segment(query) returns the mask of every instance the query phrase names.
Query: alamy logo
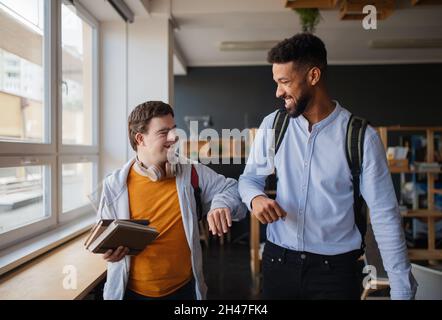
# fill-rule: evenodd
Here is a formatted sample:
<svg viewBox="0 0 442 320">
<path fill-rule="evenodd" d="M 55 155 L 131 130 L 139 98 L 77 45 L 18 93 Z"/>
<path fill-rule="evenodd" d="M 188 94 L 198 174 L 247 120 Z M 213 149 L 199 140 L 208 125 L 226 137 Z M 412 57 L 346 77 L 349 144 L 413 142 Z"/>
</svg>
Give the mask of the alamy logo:
<svg viewBox="0 0 442 320">
<path fill-rule="evenodd" d="M 377 286 L 375 282 L 371 280 L 376 280 L 377 276 L 377 271 L 375 266 L 371 265 L 366 265 L 363 269 L 363 273 L 368 275 L 364 277 L 363 282 L 363 288 L 366 289 L 377 289 Z"/>
<path fill-rule="evenodd" d="M 77 288 L 77 282 L 78 278 L 77 271 L 76 267 L 72 265 L 65 265 L 63 268 L 62 273 L 66 275 L 64 276 L 62 284 L 64 290 L 76 290 Z"/>
<path fill-rule="evenodd" d="M 363 8 L 363 13 L 367 15 L 362 19 L 362 25 L 365 30 L 376 30 L 377 28 L 377 10 L 375 6 L 373 5 L 365 5 Z"/>
</svg>

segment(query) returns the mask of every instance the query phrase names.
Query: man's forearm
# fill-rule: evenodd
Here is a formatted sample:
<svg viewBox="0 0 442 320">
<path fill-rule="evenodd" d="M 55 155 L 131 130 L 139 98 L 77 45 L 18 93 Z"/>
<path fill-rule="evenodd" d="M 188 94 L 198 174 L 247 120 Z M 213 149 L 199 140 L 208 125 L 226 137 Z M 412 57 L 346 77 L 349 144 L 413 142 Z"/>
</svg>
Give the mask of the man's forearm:
<svg viewBox="0 0 442 320">
<path fill-rule="evenodd" d="M 371 212 L 371 221 L 373 225 L 373 229 L 383 261 L 384 267 L 388 274 L 391 291 L 390 292 L 392 299 L 413 299 L 416 291 L 416 284 L 411 272 L 411 265 L 408 258 L 408 253 L 402 228 L 399 213 L 396 209 L 386 212 Z"/>
</svg>

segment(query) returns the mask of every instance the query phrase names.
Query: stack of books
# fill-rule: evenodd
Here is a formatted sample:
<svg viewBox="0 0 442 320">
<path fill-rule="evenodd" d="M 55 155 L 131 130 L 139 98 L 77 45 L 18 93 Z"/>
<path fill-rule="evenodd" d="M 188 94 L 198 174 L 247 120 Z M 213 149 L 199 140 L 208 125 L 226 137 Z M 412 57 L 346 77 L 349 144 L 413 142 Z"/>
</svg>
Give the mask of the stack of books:
<svg viewBox="0 0 442 320">
<path fill-rule="evenodd" d="M 147 226 L 149 222 L 146 220 L 110 220 L 102 219 L 94 226 L 84 244 L 85 248 L 91 252 L 103 254 L 109 250 L 114 250 L 121 246 L 129 248 L 129 252 L 128 255 L 136 255 L 145 249 L 145 247 L 156 239 L 159 235 L 158 231 L 154 228 Z"/>
</svg>

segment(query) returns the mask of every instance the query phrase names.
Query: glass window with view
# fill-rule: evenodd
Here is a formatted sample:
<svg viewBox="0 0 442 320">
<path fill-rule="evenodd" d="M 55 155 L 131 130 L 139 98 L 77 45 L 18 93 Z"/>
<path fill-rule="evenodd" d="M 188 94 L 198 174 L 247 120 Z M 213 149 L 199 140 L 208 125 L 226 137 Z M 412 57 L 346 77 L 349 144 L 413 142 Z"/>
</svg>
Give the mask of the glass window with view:
<svg viewBox="0 0 442 320">
<path fill-rule="evenodd" d="M 0 234 L 10 231 L 41 220 L 50 216 L 50 209 L 48 203 L 49 181 L 49 167 L 45 166 L 23 166 L 19 167 L 12 167 L 0 168 Z"/>
<path fill-rule="evenodd" d="M 62 206 L 62 212 L 65 213 L 84 206 L 90 206 L 91 202 L 90 195 L 91 195 L 94 182 L 93 179 L 93 162 L 83 162 L 81 163 L 68 163 L 62 165 L 62 199 L 63 197 Z"/>
<path fill-rule="evenodd" d="M 93 28 L 76 14 L 74 7 L 62 4 L 62 140 L 63 144 L 72 145 L 93 145 L 92 135 L 93 97 Z"/>
<path fill-rule="evenodd" d="M 44 40 L 45 36 L 44 23 L 44 0 L 0 0 L 0 115 L 0 140 L 7 141 L 42 143 L 47 142 L 45 129 L 49 127 L 45 122 L 45 111 L 48 106 L 45 104 L 44 61 Z"/>
</svg>

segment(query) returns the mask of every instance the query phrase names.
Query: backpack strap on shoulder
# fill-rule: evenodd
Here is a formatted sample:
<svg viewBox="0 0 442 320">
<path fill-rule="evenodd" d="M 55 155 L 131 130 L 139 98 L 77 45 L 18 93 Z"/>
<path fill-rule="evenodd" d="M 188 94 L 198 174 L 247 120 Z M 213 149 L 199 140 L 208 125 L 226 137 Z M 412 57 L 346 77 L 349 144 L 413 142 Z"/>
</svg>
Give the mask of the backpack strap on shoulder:
<svg viewBox="0 0 442 320">
<path fill-rule="evenodd" d="M 272 125 L 272 129 L 274 130 L 275 146 L 275 156 L 278 151 L 283 139 L 289 124 L 290 116 L 289 116 L 285 107 L 281 107 L 277 112 Z M 274 173 L 268 176 L 266 180 L 266 189 L 272 189 L 276 190 L 277 186 L 277 179 L 278 181 L 276 169 L 275 167 Z"/>
<path fill-rule="evenodd" d="M 364 200 L 360 192 L 360 178 L 362 171 L 362 167 L 364 147 L 364 138 L 366 129 L 368 125 L 368 121 L 362 118 L 352 115 L 351 116 L 348 122 L 346 137 L 346 156 L 350 170 L 351 170 L 354 198 L 354 206 L 353 204 L 355 219 L 355 223 L 361 235 L 362 240 L 361 247 L 362 252 L 365 248 L 365 236 L 367 228 L 366 214 L 363 213 Z"/>
<path fill-rule="evenodd" d="M 283 108 L 278 109 L 278 111 L 273 122 L 272 129 L 276 130 L 275 131 L 275 154 L 277 153 L 283 139 L 286 131 L 289 124 L 290 117 L 285 108 L 286 107 L 281 107 Z"/>
<path fill-rule="evenodd" d="M 194 165 L 191 165 L 191 184 L 194 191 L 194 195 L 196 203 L 197 215 L 198 220 L 199 222 L 202 218 L 202 211 L 201 190 L 199 186 L 199 179 L 198 174 Z"/>
</svg>

